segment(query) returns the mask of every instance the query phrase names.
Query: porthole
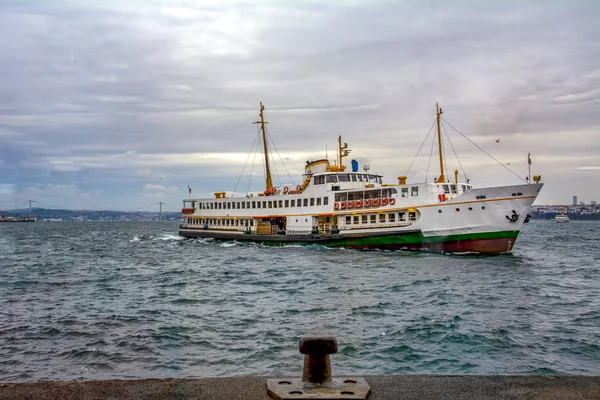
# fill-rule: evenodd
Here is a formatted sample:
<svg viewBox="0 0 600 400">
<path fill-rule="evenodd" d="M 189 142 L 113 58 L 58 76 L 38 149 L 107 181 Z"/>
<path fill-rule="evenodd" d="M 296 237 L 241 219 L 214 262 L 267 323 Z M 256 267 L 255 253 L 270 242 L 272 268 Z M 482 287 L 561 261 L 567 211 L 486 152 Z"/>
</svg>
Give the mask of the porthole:
<svg viewBox="0 0 600 400">
<path fill-rule="evenodd" d="M 485 206 L 480 207 L 483 209 L 481 210 L 485 210 Z"/>
<path fill-rule="evenodd" d="M 460 210 L 460 208 L 456 208 L 456 211 L 459 212 Z"/>
<path fill-rule="evenodd" d="M 472 210 L 472 207 L 467 208 L 470 210 Z"/>
<path fill-rule="evenodd" d="M 442 212 L 441 208 L 439 211 L 438 209 L 438 213 L 442 213 Z"/>
</svg>

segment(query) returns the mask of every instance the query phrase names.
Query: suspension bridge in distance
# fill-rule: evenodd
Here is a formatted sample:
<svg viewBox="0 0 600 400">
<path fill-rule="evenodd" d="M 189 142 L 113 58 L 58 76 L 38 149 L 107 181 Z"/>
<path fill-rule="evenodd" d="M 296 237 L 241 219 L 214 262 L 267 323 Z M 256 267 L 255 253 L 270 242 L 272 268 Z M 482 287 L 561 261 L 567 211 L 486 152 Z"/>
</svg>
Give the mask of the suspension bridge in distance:
<svg viewBox="0 0 600 400">
<path fill-rule="evenodd" d="M 161 201 L 132 208 L 123 210 L 75 210 L 53 205 L 46 204 L 35 200 L 28 200 L 21 205 L 24 207 L 19 207 L 20 203 L 11 208 L 5 207 L 0 208 L 0 218 L 6 221 L 15 222 L 52 221 L 164 221 L 178 221 L 181 217 L 181 210 L 169 211 L 173 207 Z"/>
</svg>

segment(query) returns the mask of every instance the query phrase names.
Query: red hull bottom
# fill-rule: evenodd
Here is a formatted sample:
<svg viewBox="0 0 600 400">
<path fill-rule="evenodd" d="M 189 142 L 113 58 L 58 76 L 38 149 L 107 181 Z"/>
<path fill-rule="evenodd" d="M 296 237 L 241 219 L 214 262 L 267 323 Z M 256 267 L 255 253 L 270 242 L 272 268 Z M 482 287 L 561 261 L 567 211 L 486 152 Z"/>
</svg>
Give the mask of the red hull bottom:
<svg viewBox="0 0 600 400">
<path fill-rule="evenodd" d="M 495 239 L 476 239 L 458 240 L 442 242 L 428 242 L 414 243 L 377 245 L 371 246 L 367 245 L 363 246 L 356 246 L 356 248 L 367 249 L 398 250 L 407 250 L 418 251 L 423 250 L 435 252 L 450 253 L 465 253 L 469 252 L 493 254 L 502 253 L 511 251 L 517 238 L 497 238 Z"/>
</svg>

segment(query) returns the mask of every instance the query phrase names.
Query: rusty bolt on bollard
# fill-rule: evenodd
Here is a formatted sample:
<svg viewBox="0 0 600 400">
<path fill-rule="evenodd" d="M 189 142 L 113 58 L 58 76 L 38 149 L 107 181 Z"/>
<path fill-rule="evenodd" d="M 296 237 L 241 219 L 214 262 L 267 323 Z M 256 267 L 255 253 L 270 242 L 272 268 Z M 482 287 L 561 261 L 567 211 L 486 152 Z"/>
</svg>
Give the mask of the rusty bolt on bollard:
<svg viewBox="0 0 600 400">
<path fill-rule="evenodd" d="M 302 379 L 269 379 L 267 383 L 268 395 L 277 400 L 309 399 L 320 400 L 339 400 L 343 399 L 360 400 L 367 399 L 370 393 L 370 387 L 364 378 L 353 377 L 333 378 L 331 371 L 330 355 L 338 352 L 337 340 L 331 336 L 308 335 L 301 339 L 299 345 L 300 352 L 305 355 L 304 362 L 304 367 Z"/>
</svg>

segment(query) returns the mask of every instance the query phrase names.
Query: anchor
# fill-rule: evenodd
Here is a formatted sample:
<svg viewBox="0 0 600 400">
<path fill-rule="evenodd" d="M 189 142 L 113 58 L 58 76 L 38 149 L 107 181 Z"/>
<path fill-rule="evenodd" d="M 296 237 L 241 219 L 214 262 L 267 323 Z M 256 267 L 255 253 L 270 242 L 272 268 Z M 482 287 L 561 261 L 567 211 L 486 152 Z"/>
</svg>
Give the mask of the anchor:
<svg viewBox="0 0 600 400">
<path fill-rule="evenodd" d="M 517 222 L 519 218 L 519 214 L 517 214 L 515 210 L 512 210 L 512 215 L 510 216 L 506 215 L 506 218 L 512 223 L 513 223 Z"/>
</svg>

